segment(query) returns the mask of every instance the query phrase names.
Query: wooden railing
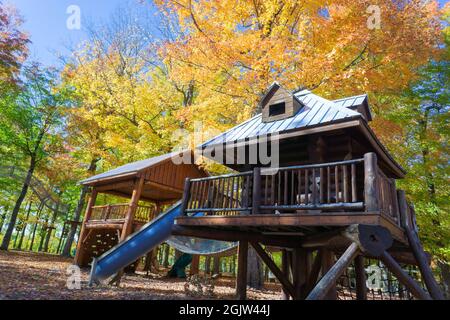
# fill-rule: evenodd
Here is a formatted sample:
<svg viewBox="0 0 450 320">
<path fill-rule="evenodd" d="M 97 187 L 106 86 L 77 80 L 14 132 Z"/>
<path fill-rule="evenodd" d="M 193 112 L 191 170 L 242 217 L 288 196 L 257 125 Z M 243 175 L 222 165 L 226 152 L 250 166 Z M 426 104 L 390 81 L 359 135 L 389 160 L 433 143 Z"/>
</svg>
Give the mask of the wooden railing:
<svg viewBox="0 0 450 320">
<path fill-rule="evenodd" d="M 378 191 L 379 203 L 379 209 L 382 214 L 392 219 L 398 224 L 400 224 L 399 215 L 400 215 L 397 197 L 397 192 L 395 183 L 395 179 L 388 178 L 378 167 L 377 187 Z"/>
<path fill-rule="evenodd" d="M 387 177 L 378 166 L 375 153 L 368 153 L 363 158 L 329 163 L 273 168 L 256 168 L 252 171 L 235 174 L 196 179 L 186 180 L 183 198 L 183 209 L 187 216 L 200 211 L 205 214 L 224 215 L 230 215 L 256 213 L 266 214 L 312 210 L 329 211 L 356 211 L 379 212 L 399 224 L 399 211 L 395 183 L 394 179 Z"/>
<path fill-rule="evenodd" d="M 197 212 L 201 211 L 207 213 L 213 213 L 225 215 L 232 215 L 241 212 L 249 212 L 252 208 L 252 191 L 251 191 L 253 180 L 252 171 L 242 173 L 187 180 L 185 191 L 186 195 L 186 189 L 189 195 L 184 202 L 184 209 L 186 213 Z"/>
<path fill-rule="evenodd" d="M 362 188 L 357 188 L 363 183 L 358 178 L 357 172 L 362 172 L 362 167 L 363 159 L 351 160 L 324 164 L 296 166 L 273 169 L 262 169 L 261 173 L 262 197 L 260 208 L 263 210 L 273 210 L 284 211 L 302 209 L 338 210 L 345 209 L 364 209 Z"/>
<path fill-rule="evenodd" d="M 129 204 L 116 204 L 114 205 L 106 205 L 96 206 L 92 207 L 92 211 L 90 221 L 99 221 L 116 220 L 120 220 L 125 219 L 127 213 L 129 209 Z M 134 216 L 134 221 L 144 223 L 149 221 L 153 219 L 155 214 L 154 207 L 150 206 L 137 206 Z"/>
</svg>

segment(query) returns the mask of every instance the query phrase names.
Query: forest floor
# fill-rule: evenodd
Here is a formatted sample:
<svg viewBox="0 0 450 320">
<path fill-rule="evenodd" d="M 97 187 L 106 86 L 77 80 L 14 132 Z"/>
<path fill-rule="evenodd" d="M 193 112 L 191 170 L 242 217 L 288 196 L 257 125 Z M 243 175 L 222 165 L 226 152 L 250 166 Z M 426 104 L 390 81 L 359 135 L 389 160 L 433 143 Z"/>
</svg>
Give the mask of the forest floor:
<svg viewBox="0 0 450 320">
<path fill-rule="evenodd" d="M 88 299 L 155 300 L 194 299 L 191 295 L 187 294 L 185 290 L 186 281 L 182 279 L 169 279 L 159 274 L 151 274 L 147 276 L 142 272 L 130 275 L 125 275 L 122 279 L 120 287 L 103 285 L 91 287 L 88 286 L 89 269 L 81 269 L 81 289 L 69 289 L 67 285 L 70 274 L 70 269 L 73 259 L 48 254 L 11 251 L 0 251 L 0 300 L 13 299 L 37 300 L 42 299 Z M 214 289 L 212 297 L 201 296 L 195 299 L 234 299 L 234 279 L 221 278 L 214 280 Z M 280 285 L 270 283 L 266 285 L 267 289 L 261 290 L 248 290 L 248 298 L 253 300 L 274 299 L 281 299 Z"/>
</svg>

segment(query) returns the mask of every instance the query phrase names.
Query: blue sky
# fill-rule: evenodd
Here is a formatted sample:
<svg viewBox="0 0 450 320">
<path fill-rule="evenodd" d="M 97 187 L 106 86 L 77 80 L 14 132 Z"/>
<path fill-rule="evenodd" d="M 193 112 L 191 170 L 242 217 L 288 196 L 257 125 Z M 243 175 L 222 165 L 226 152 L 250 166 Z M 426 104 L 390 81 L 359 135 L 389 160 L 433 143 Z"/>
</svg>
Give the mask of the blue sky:
<svg viewBox="0 0 450 320">
<path fill-rule="evenodd" d="M 30 47 L 30 59 L 38 61 L 46 65 L 52 65 L 57 64 L 57 53 L 68 54 L 67 47 L 75 45 L 87 37 L 82 26 L 90 21 L 97 22 L 106 20 L 121 6 L 127 3 L 137 6 L 141 6 L 143 10 L 150 10 L 149 6 L 143 6 L 136 0 L 38 0 L 5 0 L 4 2 L 12 4 L 18 9 L 21 15 L 25 20 L 23 28 L 29 35 L 32 43 Z M 71 30 L 67 28 L 66 22 L 70 15 L 65 13 L 70 5 L 76 5 L 80 8 L 81 26 L 81 30 Z"/>
<path fill-rule="evenodd" d="M 23 28 L 29 33 L 32 43 L 30 47 L 30 58 L 41 62 L 46 65 L 54 65 L 58 61 L 56 57 L 57 53 L 68 54 L 67 46 L 74 46 L 86 37 L 83 29 L 83 23 L 90 21 L 97 22 L 105 20 L 115 12 L 117 8 L 126 4 L 137 6 L 141 6 L 143 10 L 153 10 L 146 6 L 142 6 L 138 0 L 9 0 L 5 0 L 18 8 L 25 21 Z M 80 8 L 81 14 L 81 30 L 69 30 L 66 26 L 66 22 L 70 15 L 65 12 L 70 5 L 76 5 Z M 445 0 L 439 0 L 442 7 L 447 1 Z"/>
</svg>

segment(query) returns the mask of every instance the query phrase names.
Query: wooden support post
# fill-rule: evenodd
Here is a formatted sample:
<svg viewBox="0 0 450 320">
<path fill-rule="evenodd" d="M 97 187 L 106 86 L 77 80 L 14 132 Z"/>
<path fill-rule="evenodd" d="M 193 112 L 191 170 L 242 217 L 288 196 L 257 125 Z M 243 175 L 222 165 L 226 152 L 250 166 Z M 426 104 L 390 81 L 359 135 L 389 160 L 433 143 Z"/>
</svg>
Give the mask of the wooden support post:
<svg viewBox="0 0 450 320">
<path fill-rule="evenodd" d="M 319 249 L 315 258 L 308 277 L 305 290 L 306 294 L 309 294 L 316 284 L 321 270 L 323 257 L 323 250 Z"/>
<path fill-rule="evenodd" d="M 252 207 L 252 214 L 256 214 L 258 213 L 261 202 L 261 170 L 259 167 L 255 167 L 253 171 L 253 178 Z"/>
<path fill-rule="evenodd" d="M 95 187 L 94 187 L 89 198 L 84 218 L 79 236 L 77 245 L 76 254 L 74 261 L 75 265 L 81 266 L 84 262 L 84 254 L 82 245 L 84 240 L 85 240 L 86 226 L 87 221 L 89 221 L 92 213 L 92 209 L 95 204 L 98 192 L 97 191 Z"/>
<path fill-rule="evenodd" d="M 200 256 L 198 255 L 193 255 L 193 256 L 190 269 L 190 275 L 198 274 L 199 272 L 199 264 Z"/>
<path fill-rule="evenodd" d="M 366 277 L 364 265 L 364 258 L 362 255 L 358 255 L 355 259 L 354 265 L 355 265 L 356 294 L 357 300 L 366 300 L 367 298 Z"/>
<path fill-rule="evenodd" d="M 238 267 L 236 281 L 236 298 L 239 300 L 246 300 L 247 277 L 247 265 L 248 245 L 248 241 L 240 241 L 238 248 Z"/>
<path fill-rule="evenodd" d="M 337 280 L 356 256 L 360 253 L 360 250 L 357 243 L 352 243 L 342 255 L 336 262 L 321 279 L 310 294 L 308 295 L 307 300 L 318 300 L 327 299 L 328 294 L 335 284 Z"/>
<path fill-rule="evenodd" d="M 183 194 L 182 200 L 181 211 L 182 215 L 184 215 L 187 208 L 188 203 L 190 199 L 190 189 L 191 183 L 190 178 L 186 178 L 185 180 Z"/>
<path fill-rule="evenodd" d="M 293 252 L 293 282 L 295 290 L 295 294 L 294 299 L 296 300 L 305 299 L 306 297 L 305 291 L 306 285 L 306 280 L 309 274 L 310 268 L 309 264 L 308 253 L 306 249 L 300 248 L 295 248 Z"/>
<path fill-rule="evenodd" d="M 418 285 L 416 281 L 411 278 L 400 266 L 389 253 L 386 251 L 381 255 L 380 259 L 386 266 L 396 277 L 416 298 L 424 300 L 431 300 L 431 297 Z"/>
<path fill-rule="evenodd" d="M 290 283 L 287 275 L 282 272 L 259 244 L 254 242 L 251 242 L 252 247 L 253 247 L 263 261 L 274 275 L 275 275 L 282 285 L 291 296 L 294 297 L 296 296 L 294 286 Z"/>
<path fill-rule="evenodd" d="M 332 268 L 335 263 L 335 261 L 334 252 L 326 248 L 322 248 L 322 266 L 321 268 L 322 272 L 322 276 L 323 276 Z M 337 298 L 336 283 L 334 282 L 332 283 L 331 283 L 329 288 L 327 292 L 324 293 L 325 295 L 324 299 L 329 300 L 336 300 Z"/>
<path fill-rule="evenodd" d="M 375 153 L 366 153 L 364 156 L 364 191 L 366 211 L 375 211 L 379 210 L 379 203 L 377 185 L 377 177 L 378 173 L 377 162 L 377 157 Z"/>
<path fill-rule="evenodd" d="M 124 241 L 126 238 L 132 231 L 134 219 L 134 215 L 136 210 L 138 206 L 138 204 L 142 191 L 144 183 L 145 178 L 143 174 L 135 183 L 130 203 L 126 215 L 120 239 L 120 242 Z"/>
<path fill-rule="evenodd" d="M 440 300 L 444 300 L 444 297 L 438 285 L 433 276 L 432 271 L 427 261 L 424 251 L 417 234 L 414 230 L 414 228 L 411 224 L 412 218 L 409 214 L 409 210 L 408 205 L 406 199 L 405 191 L 401 190 L 397 190 L 397 196 L 399 204 L 401 222 L 402 226 L 405 230 L 408 240 L 410 246 L 415 259 L 418 265 L 422 276 L 427 288 L 431 295 L 433 299 Z"/>
<path fill-rule="evenodd" d="M 283 249 L 282 252 L 282 272 L 283 274 L 288 275 L 289 273 L 289 264 L 288 251 L 285 249 Z M 289 300 L 290 298 L 289 294 L 285 288 L 285 287 L 282 286 L 282 296 L 283 300 Z"/>
</svg>

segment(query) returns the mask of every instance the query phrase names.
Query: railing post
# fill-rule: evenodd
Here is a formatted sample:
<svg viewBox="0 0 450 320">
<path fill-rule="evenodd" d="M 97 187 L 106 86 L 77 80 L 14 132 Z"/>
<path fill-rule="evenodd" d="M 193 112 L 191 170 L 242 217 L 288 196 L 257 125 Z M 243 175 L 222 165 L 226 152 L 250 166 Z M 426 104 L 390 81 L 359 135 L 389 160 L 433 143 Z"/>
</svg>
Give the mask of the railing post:
<svg viewBox="0 0 450 320">
<path fill-rule="evenodd" d="M 108 205 L 107 208 L 105 218 L 104 220 L 108 220 L 110 217 L 111 209 L 111 205 Z"/>
<path fill-rule="evenodd" d="M 397 192 L 398 206 L 400 213 L 400 225 L 404 228 L 406 229 L 411 228 L 410 223 L 408 212 L 408 203 L 406 200 L 406 194 L 404 190 L 403 190 L 398 189 Z"/>
<path fill-rule="evenodd" d="M 96 200 L 98 192 L 97 191 L 95 187 L 92 190 L 91 195 L 88 201 L 87 208 L 86 206 L 86 211 L 82 225 L 77 245 L 75 260 L 74 259 L 75 264 L 81 266 L 84 262 L 84 257 L 85 251 L 82 245 L 84 238 L 85 240 L 86 234 L 86 223 L 90 220 L 93 208 L 95 205 Z"/>
<path fill-rule="evenodd" d="M 258 213 L 261 201 L 261 168 L 257 167 L 253 169 L 253 179 L 252 200 L 252 214 L 256 214 Z"/>
<path fill-rule="evenodd" d="M 187 205 L 189 201 L 190 191 L 190 187 L 191 183 L 190 178 L 186 178 L 185 181 L 183 195 L 181 207 L 181 211 L 182 215 L 186 215 L 185 211 L 187 207 Z"/>
<path fill-rule="evenodd" d="M 379 202 L 377 182 L 378 171 L 377 164 L 377 157 L 375 153 L 366 153 L 364 156 L 364 191 L 365 203 L 366 211 L 377 211 L 379 208 Z"/>
</svg>

